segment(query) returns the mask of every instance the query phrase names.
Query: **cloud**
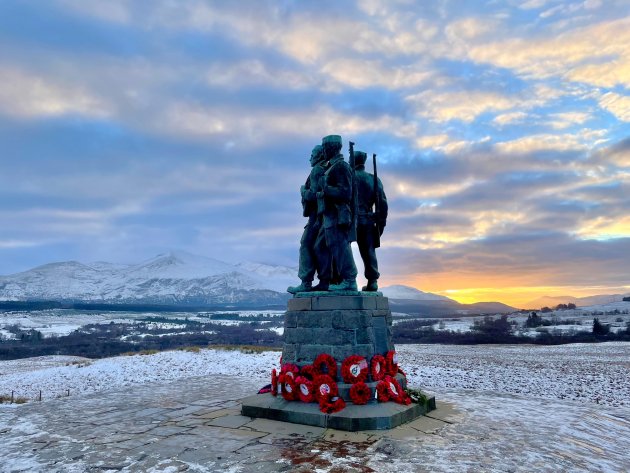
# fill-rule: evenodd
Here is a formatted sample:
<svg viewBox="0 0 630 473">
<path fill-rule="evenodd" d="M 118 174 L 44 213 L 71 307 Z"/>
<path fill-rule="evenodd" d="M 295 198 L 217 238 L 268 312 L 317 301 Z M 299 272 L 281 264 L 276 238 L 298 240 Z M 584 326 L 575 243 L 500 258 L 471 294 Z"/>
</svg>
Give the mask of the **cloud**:
<svg viewBox="0 0 630 473">
<path fill-rule="evenodd" d="M 624 122 L 630 122 L 630 96 L 621 95 L 612 92 L 608 92 L 600 97 L 599 102 L 600 106 L 608 111 Z"/>
<path fill-rule="evenodd" d="M 379 171 L 390 201 L 390 219 L 379 254 L 384 280 L 416 284 L 424 290 L 477 290 L 481 288 L 616 287 L 627 278 L 630 169 L 627 141 L 630 25 L 623 3 L 542 1 L 469 3 L 366 0 L 355 2 L 223 2 L 157 0 L 153 2 L 59 0 L 45 5 L 7 1 L 0 6 L 1 39 L 0 140 L 3 144 L 0 196 L 3 236 L 0 245 L 5 272 L 54 258 L 132 261 L 175 247 L 232 261 L 265 259 L 295 265 L 302 219 L 298 191 L 307 174 L 310 149 L 326 134 L 338 133 L 379 156 Z"/>
<path fill-rule="evenodd" d="M 322 69 L 322 73 L 327 76 L 344 85 L 361 89 L 371 87 L 383 87 L 390 89 L 408 88 L 420 85 L 425 82 L 435 74 L 432 70 L 423 70 L 423 68 L 415 66 L 393 67 L 385 67 L 378 61 L 361 61 L 349 58 L 335 60 L 326 64 Z"/>
<path fill-rule="evenodd" d="M 80 87 L 57 83 L 15 68 L 0 67 L 0 81 L 3 85 L 0 89 L 0 110 L 7 114 L 19 117 L 29 118 L 38 117 L 48 117 L 72 114 L 84 115 L 96 118 L 103 118 L 108 116 L 113 112 L 106 102 Z"/>
<path fill-rule="evenodd" d="M 557 75 L 571 78 L 571 71 L 575 68 L 582 68 L 591 65 L 600 65 L 604 69 L 613 67 L 624 72 L 630 62 L 630 54 L 627 47 L 630 41 L 630 18 L 622 18 L 614 21 L 606 21 L 574 29 L 554 37 L 528 38 L 514 38 L 497 41 L 471 45 L 467 52 L 468 57 L 476 62 L 492 64 L 496 66 L 511 69 L 524 77 L 533 77 L 542 79 Z M 582 81 L 589 79 L 583 69 L 580 77 Z M 625 80 L 625 72 L 618 77 Z"/>
<path fill-rule="evenodd" d="M 440 122 L 456 119 L 466 122 L 471 122 L 479 115 L 488 111 L 499 111 L 511 109 L 516 105 L 515 101 L 504 95 L 493 92 L 473 91 L 436 93 L 432 91 L 426 91 L 407 97 L 407 100 L 415 106 L 419 114 Z"/>
<path fill-rule="evenodd" d="M 492 121 L 492 122 L 502 126 L 513 124 L 517 124 L 523 122 L 528 115 L 526 112 L 518 111 L 503 113 L 495 116 Z"/>
</svg>

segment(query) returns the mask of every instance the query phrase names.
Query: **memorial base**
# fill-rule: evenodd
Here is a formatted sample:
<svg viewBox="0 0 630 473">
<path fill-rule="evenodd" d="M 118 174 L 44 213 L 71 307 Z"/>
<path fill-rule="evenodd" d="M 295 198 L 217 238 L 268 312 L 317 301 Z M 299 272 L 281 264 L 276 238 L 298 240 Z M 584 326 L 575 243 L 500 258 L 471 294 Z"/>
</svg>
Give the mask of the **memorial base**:
<svg viewBox="0 0 630 473">
<path fill-rule="evenodd" d="M 332 414 L 325 414 L 320 411 L 317 403 L 288 402 L 280 396 L 275 397 L 268 393 L 255 395 L 244 399 L 242 405 L 242 415 L 250 417 L 263 418 L 286 422 L 302 424 L 347 431 L 380 430 L 390 429 L 411 421 L 428 412 L 435 409 L 435 398 L 429 398 L 426 405 L 418 404 L 402 405 L 391 402 L 383 403 L 370 403 L 366 405 L 356 405 L 349 403 L 342 411 Z"/>
<path fill-rule="evenodd" d="M 300 368 L 306 365 L 311 365 L 320 354 L 328 354 L 336 360 L 338 376 L 337 384 L 339 395 L 346 403 L 346 408 L 334 414 L 322 414 L 317 403 L 289 402 L 279 395 L 263 394 L 248 397 L 242 402 L 242 415 L 349 431 L 390 429 L 414 419 L 435 408 L 435 399 L 431 398 L 424 404 L 401 405 L 394 402 L 377 403 L 373 398 L 367 405 L 356 405 L 351 402 L 349 394 L 351 384 L 344 383 L 340 378 L 342 360 L 352 355 L 359 355 L 369 361 L 376 355 L 384 356 L 395 349 L 392 340 L 392 316 L 387 298 L 379 292 L 362 292 L 350 291 L 342 293 L 321 292 L 299 293 L 288 301 L 288 309 L 284 317 L 284 339 L 282 363 L 293 364 Z M 373 397 L 378 383 L 370 376 L 365 382 Z M 406 377 L 399 372 L 396 376 L 401 388 L 406 388 Z"/>
</svg>

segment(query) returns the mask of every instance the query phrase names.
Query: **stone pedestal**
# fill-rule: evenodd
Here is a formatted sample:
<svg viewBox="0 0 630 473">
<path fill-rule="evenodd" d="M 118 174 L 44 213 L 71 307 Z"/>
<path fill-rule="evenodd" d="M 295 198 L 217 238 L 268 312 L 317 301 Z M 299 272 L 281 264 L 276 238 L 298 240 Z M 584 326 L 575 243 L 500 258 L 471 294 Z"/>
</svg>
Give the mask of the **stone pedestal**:
<svg viewBox="0 0 630 473">
<path fill-rule="evenodd" d="M 287 402 L 280 396 L 275 397 L 270 394 L 257 395 L 244 399 L 242 406 L 243 415 L 353 431 L 362 430 L 389 429 L 410 421 L 436 407 L 432 397 L 426 405 L 413 404 L 406 406 L 393 403 L 378 403 L 374 399 L 366 405 L 358 406 L 351 403 L 349 396 L 350 384 L 345 384 L 341 378 L 341 364 L 347 356 L 358 355 L 365 357 L 368 363 L 375 354 L 384 355 L 395 347 L 392 342 L 392 318 L 387 299 L 381 293 L 355 292 L 334 293 L 326 292 L 301 293 L 289 300 L 284 322 L 284 342 L 282 358 L 283 363 L 293 363 L 300 367 L 312 363 L 319 354 L 326 353 L 332 355 L 338 363 L 338 382 L 339 394 L 348 404 L 341 412 L 329 415 L 320 412 L 316 403 Z M 366 383 L 374 394 L 377 383 L 370 378 Z M 396 376 L 402 387 L 406 387 L 406 378 L 400 374 Z"/>
<path fill-rule="evenodd" d="M 352 355 L 364 356 L 368 361 L 376 354 L 383 354 L 393 349 L 392 336 L 392 318 L 387 298 L 378 293 L 366 293 L 356 292 L 351 295 L 327 295 L 331 293 L 300 293 L 304 297 L 297 297 L 288 301 L 288 309 L 285 315 L 284 330 L 283 363 L 294 363 L 300 366 L 312 363 L 319 354 L 328 353 L 338 361 L 339 366 L 344 359 Z"/>
</svg>

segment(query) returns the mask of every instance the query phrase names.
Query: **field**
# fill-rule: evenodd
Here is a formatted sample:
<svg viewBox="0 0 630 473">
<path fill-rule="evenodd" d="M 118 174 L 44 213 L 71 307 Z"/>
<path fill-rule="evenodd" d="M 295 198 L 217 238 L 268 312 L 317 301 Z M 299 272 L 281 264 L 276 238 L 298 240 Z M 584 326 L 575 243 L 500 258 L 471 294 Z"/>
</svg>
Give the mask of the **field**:
<svg viewBox="0 0 630 473">
<path fill-rule="evenodd" d="M 491 345 L 461 346 L 437 345 L 402 345 L 398 347 L 402 368 L 406 371 L 410 384 L 431 391 L 461 389 L 525 395 L 534 398 L 561 399 L 612 406 L 630 406 L 630 343 L 615 342 L 598 344 L 572 344 L 552 347 L 523 345 L 513 346 Z M 13 393 L 34 400 L 41 389 L 44 400 L 67 395 L 75 396 L 93 392 L 104 391 L 156 381 L 173 381 L 184 378 L 223 374 L 250 378 L 256 381 L 261 387 L 269 382 L 269 373 L 273 367 L 278 367 L 280 351 L 204 349 L 197 351 L 171 351 L 148 355 L 121 356 L 92 361 L 76 357 L 50 357 L 5 361 L 0 362 L 0 395 Z"/>
</svg>

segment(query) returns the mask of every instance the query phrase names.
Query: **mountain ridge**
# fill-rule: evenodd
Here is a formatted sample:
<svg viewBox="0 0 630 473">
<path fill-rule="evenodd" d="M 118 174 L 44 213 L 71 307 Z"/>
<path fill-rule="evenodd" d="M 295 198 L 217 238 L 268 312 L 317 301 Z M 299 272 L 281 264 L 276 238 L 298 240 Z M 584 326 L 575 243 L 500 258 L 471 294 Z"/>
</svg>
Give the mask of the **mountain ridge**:
<svg viewBox="0 0 630 473">
<path fill-rule="evenodd" d="M 170 251 L 134 264 L 117 264 L 101 261 L 90 263 L 67 261 L 48 263 L 22 272 L 0 277 L 0 301 L 56 301 L 93 304 L 147 304 L 173 306 L 203 306 L 240 305 L 255 306 L 284 305 L 290 296 L 285 289 L 297 282 L 297 268 L 256 262 L 226 263 L 222 261 L 181 251 Z M 517 309 L 498 302 L 484 302 L 466 305 L 441 295 L 425 292 L 413 287 L 402 285 L 393 285 L 381 288 L 384 295 L 390 298 L 393 310 L 405 308 L 411 313 L 430 314 L 455 314 L 509 312 Z"/>
</svg>

